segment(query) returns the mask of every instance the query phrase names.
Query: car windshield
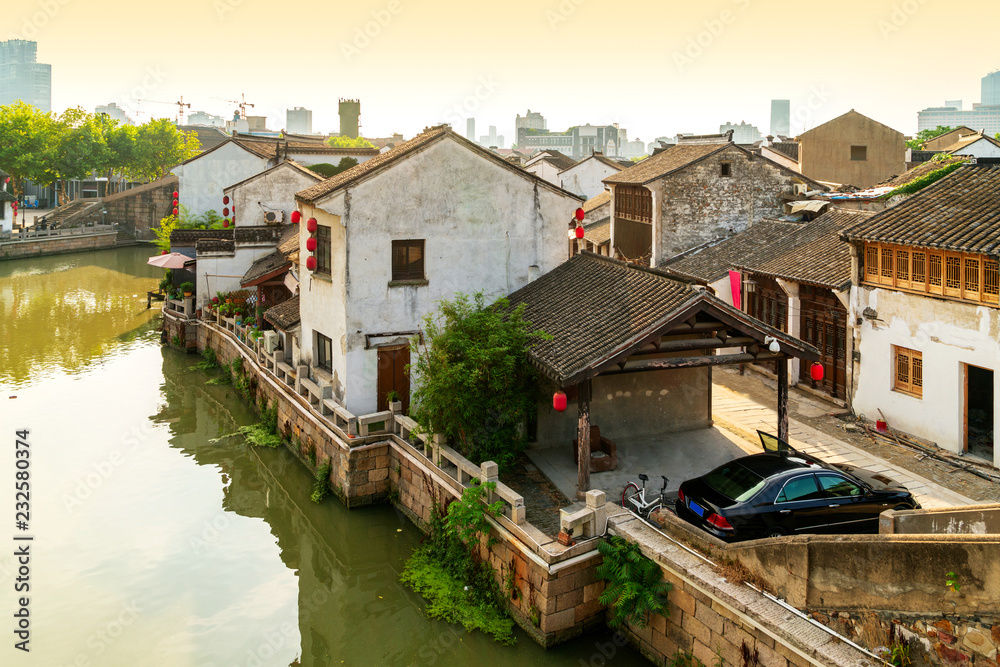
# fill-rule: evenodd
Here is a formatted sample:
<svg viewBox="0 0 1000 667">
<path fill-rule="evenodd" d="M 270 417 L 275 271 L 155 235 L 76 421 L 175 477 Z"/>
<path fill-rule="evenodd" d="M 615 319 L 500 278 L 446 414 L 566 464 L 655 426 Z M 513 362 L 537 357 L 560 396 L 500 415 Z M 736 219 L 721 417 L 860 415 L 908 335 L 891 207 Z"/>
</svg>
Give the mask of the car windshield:
<svg viewBox="0 0 1000 667">
<path fill-rule="evenodd" d="M 765 486 L 766 480 L 737 462 L 733 462 L 715 469 L 704 476 L 704 481 L 714 490 L 737 502 L 746 502 Z"/>
</svg>

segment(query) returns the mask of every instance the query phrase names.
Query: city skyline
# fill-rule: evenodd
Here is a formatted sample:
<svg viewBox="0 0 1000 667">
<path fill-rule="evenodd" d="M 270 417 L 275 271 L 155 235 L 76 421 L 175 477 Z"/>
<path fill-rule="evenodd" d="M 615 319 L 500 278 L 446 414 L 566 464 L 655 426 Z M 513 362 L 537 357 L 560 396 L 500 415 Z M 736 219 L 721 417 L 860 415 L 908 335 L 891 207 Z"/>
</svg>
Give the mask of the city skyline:
<svg viewBox="0 0 1000 667">
<path fill-rule="evenodd" d="M 284 125 L 286 110 L 299 106 L 314 110 L 313 131 L 329 132 L 338 130 L 337 99 L 360 98 L 362 134 L 384 136 L 396 131 L 411 136 L 430 125 L 448 121 L 462 133 L 471 115 L 480 127 L 497 126 L 499 135 L 514 136 L 514 118 L 529 108 L 544 113 L 551 129 L 618 123 L 643 142 L 680 132 L 709 133 L 729 119 L 769 128 L 771 99 L 790 99 L 793 135 L 854 109 L 909 135 L 917 131 L 917 111 L 949 99 L 978 100 L 980 79 L 999 65 L 987 31 L 1000 8 L 967 2 L 947 5 L 850 0 L 824 16 L 821 29 L 794 4 L 783 0 L 723 0 L 694 7 L 639 5 L 615 9 L 643 16 L 643 25 L 661 26 L 654 35 L 628 43 L 632 56 L 656 69 L 627 67 L 601 49 L 573 49 L 574 37 L 602 32 L 606 2 L 573 0 L 539 4 L 518 0 L 501 17 L 487 7 L 465 7 L 460 15 L 453 3 L 411 5 L 403 0 L 339 7 L 303 2 L 293 11 L 269 15 L 273 7 L 257 0 L 178 1 L 166 15 L 152 7 L 130 6 L 124 10 L 106 0 L 94 0 L 87 8 L 57 1 L 47 5 L 24 5 L 11 13 L 13 31 L 4 37 L 38 41 L 38 61 L 52 64 L 52 106 L 57 112 L 74 105 L 90 110 L 114 101 L 141 122 L 151 117 L 174 117 L 177 108 L 136 99 L 170 103 L 182 96 L 197 110 L 230 118 L 241 93 L 275 130 Z M 920 67 L 876 67 L 912 50 L 913 42 L 944 24 L 963 7 L 974 8 L 983 19 L 965 27 L 960 65 L 930 58 Z M 507 40 L 484 39 L 482 30 L 468 30 L 490 15 L 494 34 L 527 29 L 550 47 L 513 49 Z M 777 31 L 810 35 L 806 55 L 766 36 Z M 290 48 L 260 48 L 258 27 L 264 15 L 272 38 Z M 205 19 L 197 32 L 186 27 L 185 16 L 197 9 Z M 317 78 L 306 71 L 320 61 L 330 68 L 330 76 Z M 113 76 L 92 74 L 101 63 L 116 62 Z M 615 82 L 606 94 L 593 87 L 596 78 Z M 552 59 L 573 59 L 572 67 L 549 67 Z M 311 16 L 307 25 L 296 18 L 300 12 Z"/>
</svg>

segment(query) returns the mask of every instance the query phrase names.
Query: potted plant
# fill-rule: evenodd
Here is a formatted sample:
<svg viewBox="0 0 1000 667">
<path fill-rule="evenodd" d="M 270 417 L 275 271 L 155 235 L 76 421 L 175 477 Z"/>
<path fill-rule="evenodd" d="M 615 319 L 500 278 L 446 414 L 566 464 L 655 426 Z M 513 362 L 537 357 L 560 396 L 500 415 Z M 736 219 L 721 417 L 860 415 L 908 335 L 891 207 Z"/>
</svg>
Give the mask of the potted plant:
<svg viewBox="0 0 1000 667">
<path fill-rule="evenodd" d="M 387 402 L 389 405 L 389 409 L 394 413 L 402 413 L 402 403 L 397 392 L 394 390 L 390 390 L 387 394 Z"/>
<path fill-rule="evenodd" d="M 194 284 L 190 281 L 182 283 L 179 287 L 180 291 L 182 292 L 185 298 L 192 296 L 194 289 Z"/>
</svg>

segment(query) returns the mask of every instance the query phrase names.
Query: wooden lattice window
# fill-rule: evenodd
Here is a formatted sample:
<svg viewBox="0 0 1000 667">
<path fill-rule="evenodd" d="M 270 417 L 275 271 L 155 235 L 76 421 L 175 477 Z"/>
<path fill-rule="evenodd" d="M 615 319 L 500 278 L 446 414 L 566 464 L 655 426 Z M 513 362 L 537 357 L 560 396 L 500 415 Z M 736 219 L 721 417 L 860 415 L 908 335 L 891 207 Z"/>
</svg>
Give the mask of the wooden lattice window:
<svg viewBox="0 0 1000 667">
<path fill-rule="evenodd" d="M 914 283 L 924 284 L 926 277 L 925 266 L 926 256 L 924 252 L 916 251 L 912 251 L 912 270 L 911 281 Z"/>
<path fill-rule="evenodd" d="M 922 398 L 922 353 L 911 349 L 895 346 L 893 348 L 895 359 L 895 376 L 893 388 L 898 391 Z"/>
<path fill-rule="evenodd" d="M 893 275 L 893 250 L 890 248 L 883 248 L 881 252 L 881 277 L 892 279 Z"/>
<path fill-rule="evenodd" d="M 945 285 L 947 289 L 961 289 L 961 279 L 962 267 L 960 258 L 953 256 L 947 256 L 945 265 L 946 269 L 946 277 Z"/>
<path fill-rule="evenodd" d="M 1000 294 L 1000 262 L 992 260 L 986 260 L 984 263 L 984 281 L 983 289 L 985 300 L 996 303 Z"/>
<path fill-rule="evenodd" d="M 879 253 L 878 246 L 870 243 L 866 248 L 866 274 L 876 279 L 878 275 L 878 265 Z"/>
<path fill-rule="evenodd" d="M 930 285 L 940 288 L 942 284 L 942 255 L 935 253 L 930 254 L 929 273 L 929 281 Z"/>
<path fill-rule="evenodd" d="M 909 252 L 905 250 L 896 250 L 896 276 L 897 280 L 905 281 L 909 282 Z"/>
<path fill-rule="evenodd" d="M 980 282 L 980 259 L 967 257 L 965 260 L 964 285 L 966 296 L 973 296 L 978 297 Z"/>
</svg>

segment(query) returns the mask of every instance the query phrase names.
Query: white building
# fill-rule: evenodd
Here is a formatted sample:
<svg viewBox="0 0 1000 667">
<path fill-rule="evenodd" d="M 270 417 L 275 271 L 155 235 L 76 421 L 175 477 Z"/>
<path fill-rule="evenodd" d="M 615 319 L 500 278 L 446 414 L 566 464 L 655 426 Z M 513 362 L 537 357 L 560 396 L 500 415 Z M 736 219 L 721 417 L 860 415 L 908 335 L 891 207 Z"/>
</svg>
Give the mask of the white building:
<svg viewBox="0 0 1000 667">
<path fill-rule="evenodd" d="M 258 174 L 290 158 L 305 166 L 321 163 L 338 164 L 343 157 L 352 157 L 360 163 L 379 154 L 376 148 L 334 148 L 316 141 L 300 141 L 277 138 L 238 136 L 230 139 L 178 165 L 170 172 L 178 176 L 179 204 L 187 208 L 192 215 L 199 215 L 211 209 L 221 214 L 224 205 L 222 201 L 224 188 Z"/>
<path fill-rule="evenodd" d="M 612 159 L 599 152 L 596 152 L 589 157 L 583 159 L 558 173 L 560 186 L 564 189 L 584 197 L 589 200 L 599 195 L 605 191 L 604 179 L 632 165 L 631 163 Z"/>
<path fill-rule="evenodd" d="M 406 408 L 409 401 L 409 380 L 402 370 L 412 360 L 410 346 L 420 343 L 423 316 L 435 311 L 438 300 L 453 298 L 457 292 L 484 292 L 488 300 L 511 292 L 558 265 L 566 256 L 567 223 L 582 200 L 485 150 L 442 125 L 428 130 L 378 157 L 295 195 L 305 224 L 300 224 L 300 322 L 299 357 L 292 361 L 309 365 L 313 383 L 332 386 L 333 396 L 355 415 L 385 408 L 388 391 L 397 391 Z M 315 259 L 310 258 L 307 240 L 316 239 Z M 310 236 L 308 219 L 316 218 L 318 230 Z"/>
<path fill-rule="evenodd" d="M 930 440 L 949 451 L 970 453 L 1000 466 L 995 444 L 1000 404 L 995 375 L 1000 365 L 1000 265 L 998 259 L 1000 224 L 995 203 L 1000 191 L 1000 167 L 966 165 L 929 187 L 844 234 L 855 245 L 854 277 L 848 321 L 852 324 L 855 341 L 853 403 L 855 412 L 877 420 L 881 412 L 894 428 Z"/>
<path fill-rule="evenodd" d="M 560 173 L 576 164 L 575 160 L 557 150 L 549 149 L 533 155 L 524 165 L 524 169 L 554 185 L 561 186 L 561 178 Z"/>
</svg>

